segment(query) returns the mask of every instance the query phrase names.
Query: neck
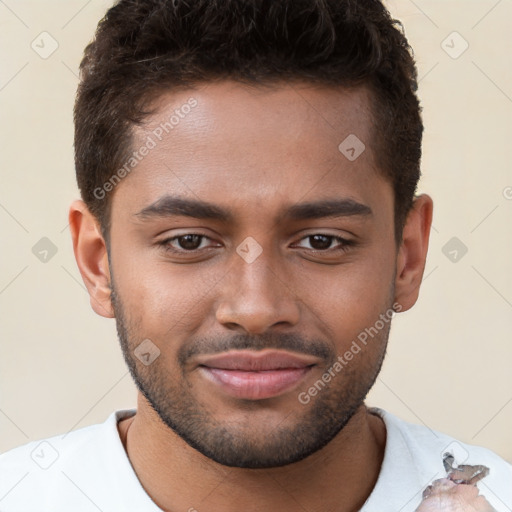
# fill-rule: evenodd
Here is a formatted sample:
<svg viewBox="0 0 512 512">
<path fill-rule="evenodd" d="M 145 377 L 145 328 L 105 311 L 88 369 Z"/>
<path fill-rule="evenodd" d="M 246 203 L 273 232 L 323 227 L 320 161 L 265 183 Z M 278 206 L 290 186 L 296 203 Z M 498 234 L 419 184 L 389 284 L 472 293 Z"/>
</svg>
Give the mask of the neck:
<svg viewBox="0 0 512 512">
<path fill-rule="evenodd" d="M 185 510 L 207 512 L 233 512 L 241 510 L 251 512 L 264 509 L 294 512 L 298 509 L 340 512 L 349 512 L 359 510 L 370 494 L 377 480 L 384 454 L 386 431 L 383 421 L 378 417 L 369 413 L 366 407 L 362 406 L 335 438 L 323 448 L 300 462 L 277 468 L 265 469 L 247 469 L 222 466 L 193 449 L 163 423 L 143 397 L 139 393 L 137 415 L 120 422 L 118 426 L 121 439 L 131 463 L 143 487 L 156 504 L 166 512 Z"/>
</svg>

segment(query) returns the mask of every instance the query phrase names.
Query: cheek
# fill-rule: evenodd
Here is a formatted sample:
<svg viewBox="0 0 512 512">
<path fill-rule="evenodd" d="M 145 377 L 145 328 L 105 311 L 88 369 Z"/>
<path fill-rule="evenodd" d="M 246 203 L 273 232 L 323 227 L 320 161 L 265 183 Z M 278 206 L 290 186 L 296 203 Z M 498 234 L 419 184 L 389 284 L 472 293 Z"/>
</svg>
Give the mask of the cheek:
<svg viewBox="0 0 512 512">
<path fill-rule="evenodd" d="M 311 313 L 312 321 L 317 324 L 318 328 L 332 339 L 337 340 L 342 347 L 336 347 L 339 351 L 362 333 L 376 324 L 382 313 L 391 316 L 391 307 L 393 303 L 394 261 L 392 257 L 381 256 L 377 251 L 374 256 L 358 259 L 349 264 L 331 268 L 328 272 L 320 271 L 299 274 L 295 282 L 295 289 L 301 289 L 300 297 L 304 306 Z M 379 333 L 387 328 L 387 322 L 383 327 L 380 321 L 377 326 Z"/>
<path fill-rule="evenodd" d="M 145 254 L 132 251 L 128 257 L 124 256 L 129 253 L 120 247 L 116 256 L 112 258 L 116 291 L 122 301 L 126 315 L 131 325 L 138 326 L 139 334 L 157 339 L 169 337 L 174 332 L 193 329 L 208 303 L 207 292 L 215 283 L 207 273 L 198 271 L 193 265 L 176 266 L 164 261 L 157 261 Z"/>
</svg>

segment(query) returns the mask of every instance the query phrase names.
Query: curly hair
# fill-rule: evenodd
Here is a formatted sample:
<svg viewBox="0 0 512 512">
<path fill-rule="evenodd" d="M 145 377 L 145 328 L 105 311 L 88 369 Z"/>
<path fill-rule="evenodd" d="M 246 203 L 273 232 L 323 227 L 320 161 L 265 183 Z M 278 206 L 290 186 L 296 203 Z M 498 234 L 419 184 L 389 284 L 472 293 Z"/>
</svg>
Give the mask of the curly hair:
<svg viewBox="0 0 512 512">
<path fill-rule="evenodd" d="M 371 92 L 373 146 L 378 156 L 379 170 L 394 187 L 395 240 L 400 243 L 405 219 L 412 205 L 420 173 L 421 147 L 423 127 L 417 94 L 417 72 L 413 55 L 400 22 L 393 19 L 380 0 L 118 0 L 98 24 L 94 40 L 86 47 L 80 70 L 80 78 L 74 112 L 76 175 L 82 198 L 101 226 L 104 235 L 108 236 L 111 198 L 98 198 L 94 192 L 125 162 L 133 140 L 133 128 L 148 116 L 150 102 L 164 92 L 210 81 L 225 79 L 258 85 L 300 80 L 314 84 L 350 88 L 366 86 Z"/>
</svg>

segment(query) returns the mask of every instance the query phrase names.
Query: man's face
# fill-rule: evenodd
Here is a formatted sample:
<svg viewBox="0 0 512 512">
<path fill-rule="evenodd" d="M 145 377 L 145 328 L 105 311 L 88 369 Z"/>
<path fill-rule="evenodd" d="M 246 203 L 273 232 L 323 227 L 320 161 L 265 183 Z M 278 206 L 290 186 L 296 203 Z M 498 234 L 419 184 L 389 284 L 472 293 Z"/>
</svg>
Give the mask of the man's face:
<svg viewBox="0 0 512 512">
<path fill-rule="evenodd" d="M 227 81 L 159 97 L 156 111 L 136 133 L 132 148 L 151 147 L 131 173 L 116 187 L 112 200 L 110 255 L 114 309 L 123 352 L 138 387 L 163 421 L 197 450 L 223 465 L 245 467 L 271 467 L 299 461 L 330 441 L 361 406 L 380 369 L 389 333 L 389 322 L 378 322 L 380 315 L 390 311 L 393 303 L 396 262 L 392 186 L 375 171 L 379 161 L 372 145 L 369 99 L 365 90 L 342 90 L 283 84 L 271 89 L 251 88 Z M 170 198 L 206 203 L 216 208 L 177 208 Z M 372 326 L 372 334 L 356 353 L 352 342 Z M 161 128 L 175 114 L 171 128 Z M 330 209 L 318 203 L 332 201 Z M 342 356 L 343 368 L 334 365 Z M 331 377 L 318 384 L 329 370 Z M 341 150 L 337 147 L 352 134 Z M 352 350 L 350 361 L 343 354 Z"/>
</svg>

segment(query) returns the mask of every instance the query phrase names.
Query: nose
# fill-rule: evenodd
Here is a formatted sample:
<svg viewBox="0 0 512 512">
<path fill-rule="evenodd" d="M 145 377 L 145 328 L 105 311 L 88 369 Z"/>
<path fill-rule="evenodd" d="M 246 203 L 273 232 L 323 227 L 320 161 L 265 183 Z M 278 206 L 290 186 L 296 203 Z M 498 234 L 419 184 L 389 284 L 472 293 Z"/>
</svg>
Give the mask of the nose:
<svg viewBox="0 0 512 512">
<path fill-rule="evenodd" d="M 216 307 L 216 320 L 226 328 L 245 334 L 261 334 L 274 327 L 291 327 L 297 325 L 300 315 L 299 300 L 294 290 L 293 285 L 276 263 L 271 266 L 264 252 L 254 261 L 249 263 L 235 255 L 235 262 L 231 269 L 222 281 L 220 297 Z"/>
</svg>

